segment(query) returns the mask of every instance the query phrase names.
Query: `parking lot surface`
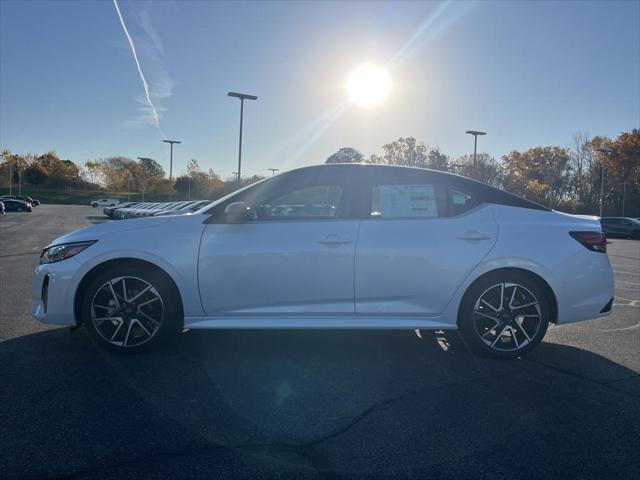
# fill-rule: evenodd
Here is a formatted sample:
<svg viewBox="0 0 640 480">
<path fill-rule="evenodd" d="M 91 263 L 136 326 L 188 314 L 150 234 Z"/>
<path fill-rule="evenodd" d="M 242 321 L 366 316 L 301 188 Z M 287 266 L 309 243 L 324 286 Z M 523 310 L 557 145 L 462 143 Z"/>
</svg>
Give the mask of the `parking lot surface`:
<svg viewBox="0 0 640 480">
<path fill-rule="evenodd" d="M 350 478 L 367 477 L 448 478 L 640 478 L 640 241 L 612 240 L 608 251 L 616 276 L 616 299 L 611 317 L 550 328 L 543 343 L 525 359 L 500 361 L 472 357 L 455 333 L 422 332 L 422 339 L 409 331 L 190 331 L 167 350 L 137 355 L 114 355 L 97 348 L 83 331 L 41 325 L 29 316 L 31 274 L 43 246 L 60 234 L 104 220 L 100 210 L 89 207 L 42 205 L 29 214 L 8 214 L 0 217 L 0 477 L 5 479 L 108 478 Z"/>
</svg>

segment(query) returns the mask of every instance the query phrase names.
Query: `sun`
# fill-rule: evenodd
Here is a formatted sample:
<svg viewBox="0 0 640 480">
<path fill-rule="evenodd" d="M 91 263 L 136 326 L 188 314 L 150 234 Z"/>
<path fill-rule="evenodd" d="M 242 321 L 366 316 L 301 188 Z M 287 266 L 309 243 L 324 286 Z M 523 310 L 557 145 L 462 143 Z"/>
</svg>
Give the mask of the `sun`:
<svg viewBox="0 0 640 480">
<path fill-rule="evenodd" d="M 350 74 L 347 80 L 346 85 L 347 90 L 350 101 L 362 107 L 370 109 L 382 103 L 389 95 L 391 88 L 391 80 L 388 71 L 383 67 L 372 64 L 366 64 L 359 67 Z"/>
</svg>

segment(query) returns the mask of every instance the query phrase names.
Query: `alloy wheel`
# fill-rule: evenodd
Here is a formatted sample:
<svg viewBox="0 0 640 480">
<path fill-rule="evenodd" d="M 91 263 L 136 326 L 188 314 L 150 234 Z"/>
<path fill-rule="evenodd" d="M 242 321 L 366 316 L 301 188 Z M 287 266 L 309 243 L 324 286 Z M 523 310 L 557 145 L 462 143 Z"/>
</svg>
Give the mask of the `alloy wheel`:
<svg viewBox="0 0 640 480">
<path fill-rule="evenodd" d="M 504 352 L 512 352 L 522 349 L 536 338 L 542 322 L 542 315 L 539 301 L 529 289 L 517 283 L 499 283 L 488 288 L 480 295 L 474 306 L 473 317 L 473 322 L 476 332 L 484 343 L 493 350 Z"/>
<path fill-rule="evenodd" d="M 105 341 L 120 347 L 138 347 L 150 341 L 158 333 L 164 318 L 164 305 L 161 296 L 155 287 L 148 282 L 140 278 L 131 276 L 118 276 L 104 283 L 97 291 L 92 300 L 91 307 L 91 320 L 96 331 Z"/>
</svg>

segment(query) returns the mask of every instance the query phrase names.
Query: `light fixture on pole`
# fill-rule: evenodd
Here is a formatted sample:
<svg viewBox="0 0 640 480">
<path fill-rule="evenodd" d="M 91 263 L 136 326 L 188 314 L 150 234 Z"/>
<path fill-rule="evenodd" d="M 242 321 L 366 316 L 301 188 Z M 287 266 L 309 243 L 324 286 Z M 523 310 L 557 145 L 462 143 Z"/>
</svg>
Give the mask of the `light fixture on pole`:
<svg viewBox="0 0 640 480">
<path fill-rule="evenodd" d="M 164 139 L 166 140 L 161 140 L 165 143 L 169 143 L 170 145 L 170 186 L 169 201 L 173 200 L 172 199 L 173 186 L 172 181 L 172 165 L 173 149 L 173 145 L 176 144 L 181 144 L 181 141 L 169 140 Z"/>
<path fill-rule="evenodd" d="M 268 170 L 272 172 L 272 176 L 279 172 L 281 170 L 277 168 L 268 168 Z"/>
<path fill-rule="evenodd" d="M 601 218 L 603 214 L 604 192 L 605 167 L 603 159 L 601 157 L 600 164 L 601 168 L 600 191 L 599 214 Z M 612 150 L 608 148 L 600 148 L 596 150 L 603 155 L 610 155 L 612 152 Z"/>
<path fill-rule="evenodd" d="M 240 119 L 239 142 L 238 163 L 237 180 L 239 186 L 241 179 L 241 164 L 242 144 L 243 122 L 243 110 L 244 100 L 257 100 L 257 96 L 246 94 L 234 92 L 228 92 L 228 96 L 232 97 L 239 98 L 241 107 L 240 110 Z"/>
<path fill-rule="evenodd" d="M 464 133 L 469 134 L 474 136 L 474 152 L 473 156 L 474 172 L 477 167 L 477 162 L 476 158 L 477 150 L 477 137 L 480 136 L 488 134 L 485 132 L 471 130 L 469 130 Z"/>
</svg>

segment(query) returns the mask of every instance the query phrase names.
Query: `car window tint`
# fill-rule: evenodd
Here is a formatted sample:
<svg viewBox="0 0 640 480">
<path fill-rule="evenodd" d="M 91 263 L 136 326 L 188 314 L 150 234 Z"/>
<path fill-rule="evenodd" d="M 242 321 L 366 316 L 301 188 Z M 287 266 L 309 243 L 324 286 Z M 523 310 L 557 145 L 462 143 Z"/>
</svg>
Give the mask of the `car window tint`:
<svg viewBox="0 0 640 480">
<path fill-rule="evenodd" d="M 335 218 L 342 195 L 342 188 L 337 185 L 315 185 L 309 187 L 301 188 L 267 199 L 262 200 L 257 204 L 252 206 L 255 212 L 255 220 L 278 220 Z"/>
<path fill-rule="evenodd" d="M 383 184 L 374 186 L 372 192 L 372 198 L 370 216 L 373 218 L 432 218 L 438 216 L 438 208 L 435 191 L 433 184 L 422 183 L 424 184 L 403 184 L 387 185 Z"/>
<path fill-rule="evenodd" d="M 447 201 L 448 203 L 447 208 L 448 216 L 455 216 L 464 213 L 464 212 L 473 208 L 477 205 L 475 198 L 470 194 L 454 189 L 449 189 Z"/>
</svg>

